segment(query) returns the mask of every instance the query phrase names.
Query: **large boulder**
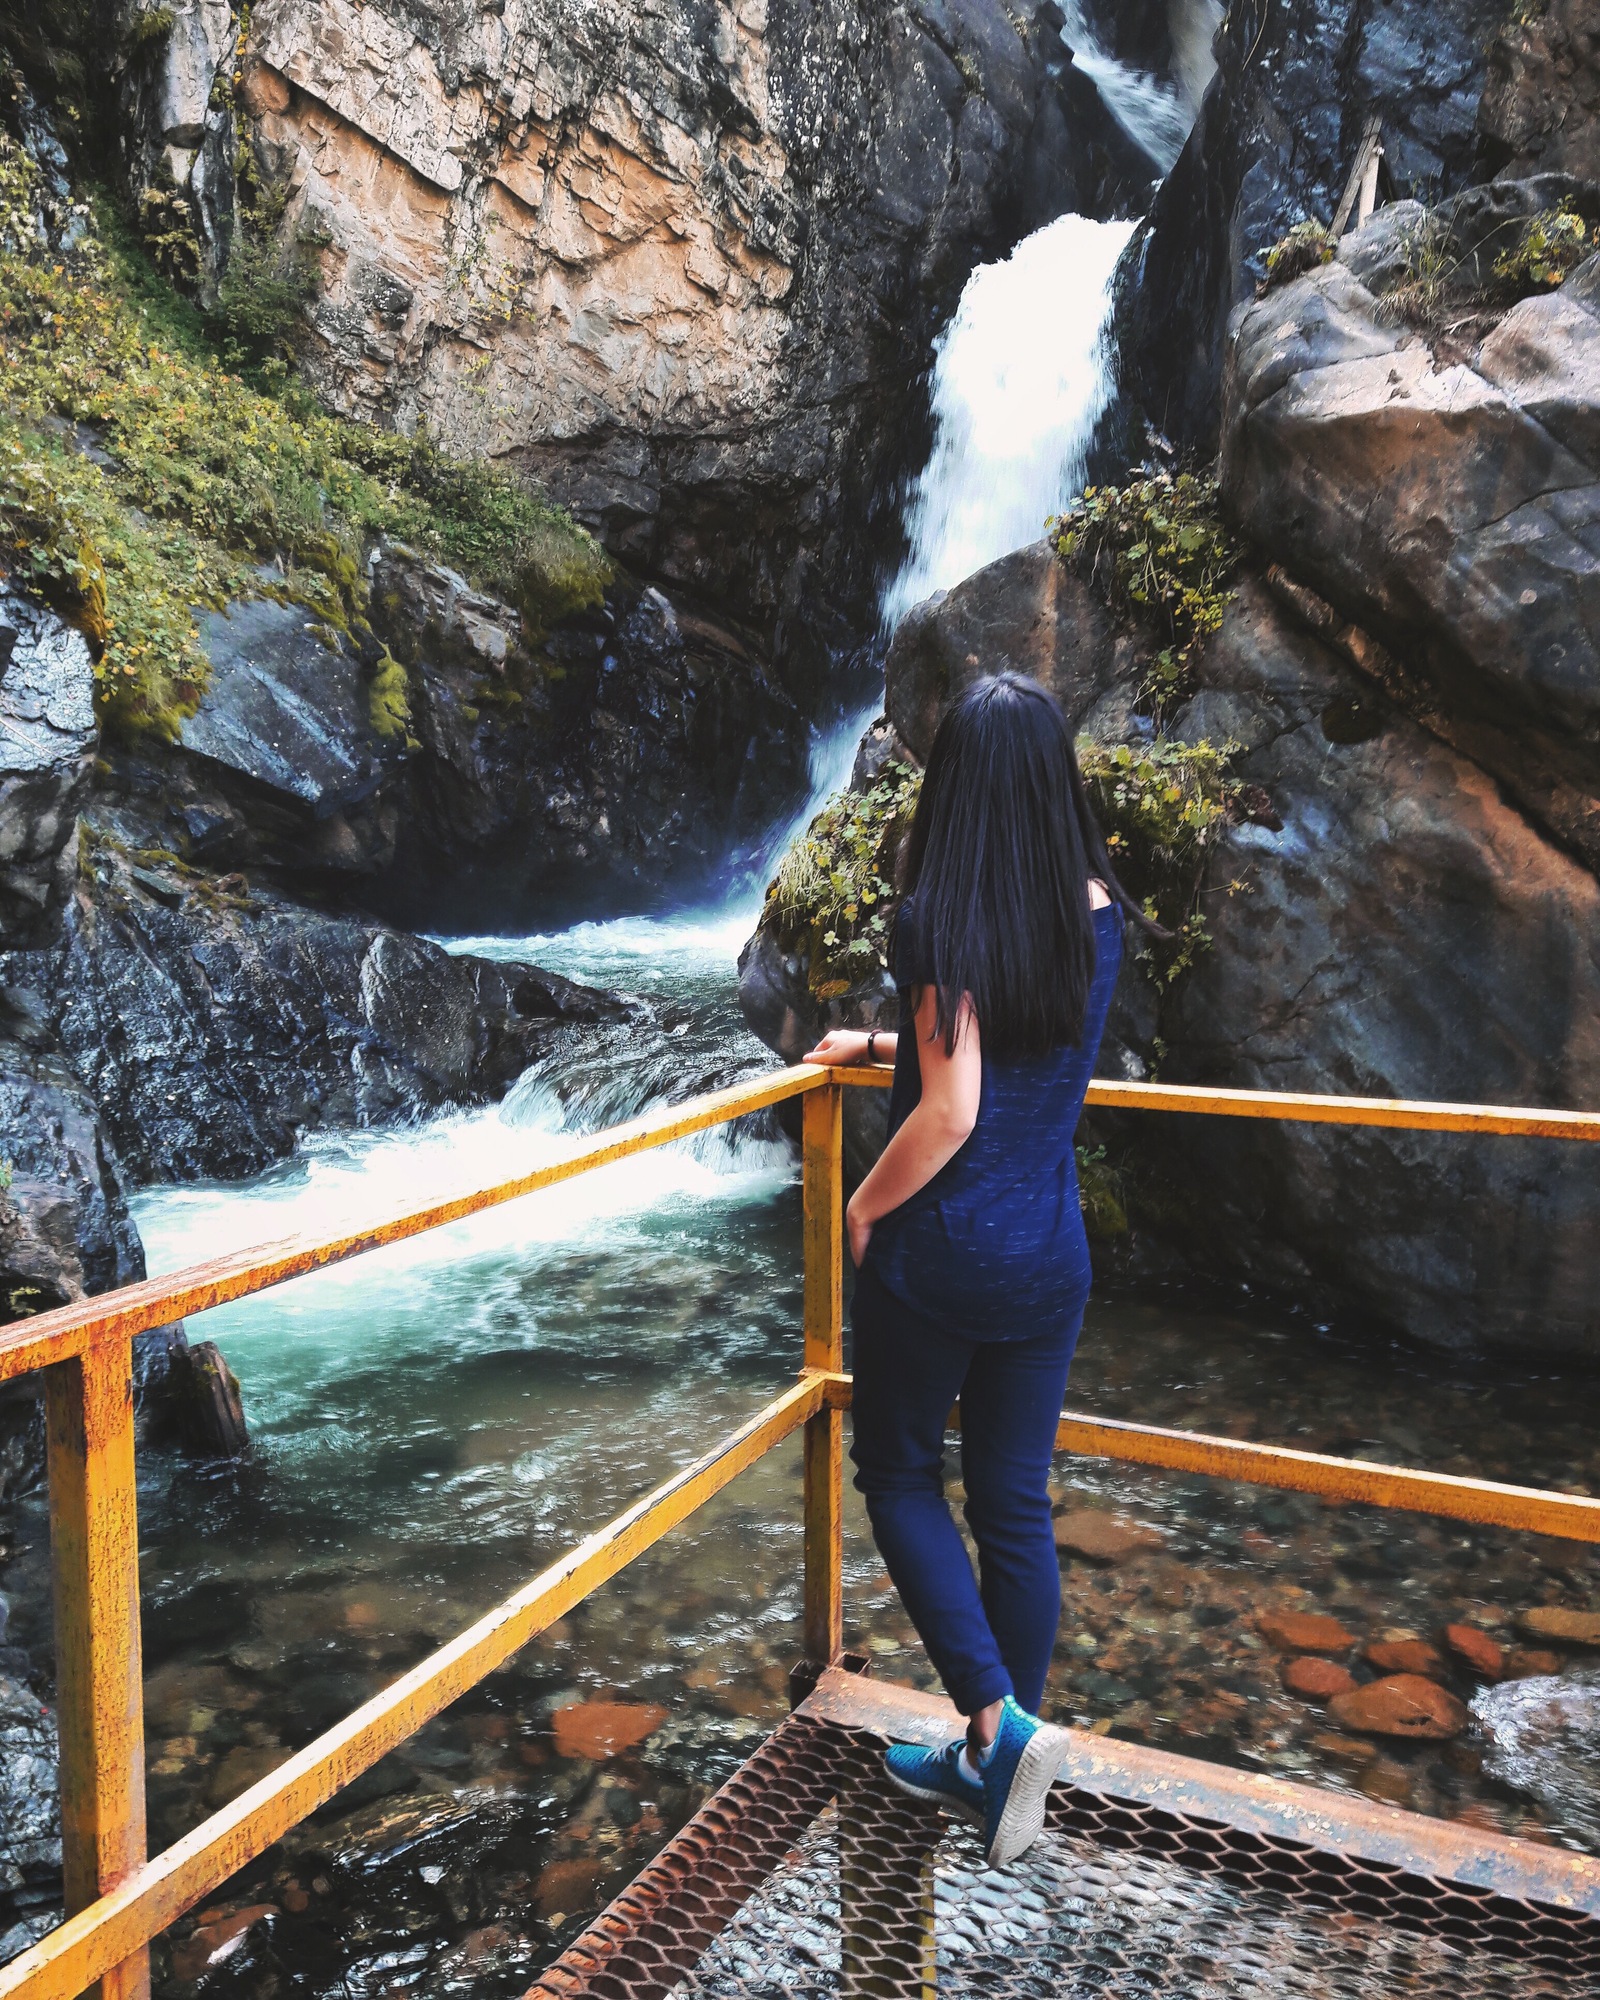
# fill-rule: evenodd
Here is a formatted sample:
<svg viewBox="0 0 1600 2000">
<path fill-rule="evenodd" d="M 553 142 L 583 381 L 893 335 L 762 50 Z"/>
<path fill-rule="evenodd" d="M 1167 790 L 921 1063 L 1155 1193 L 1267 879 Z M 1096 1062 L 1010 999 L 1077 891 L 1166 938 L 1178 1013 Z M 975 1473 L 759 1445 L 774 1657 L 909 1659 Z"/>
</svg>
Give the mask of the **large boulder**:
<svg viewBox="0 0 1600 2000">
<path fill-rule="evenodd" d="M 1600 257 L 1579 268 L 1559 290 L 1523 299 L 1501 315 L 1481 314 L 1464 348 L 1409 329 L 1383 302 L 1408 272 L 1408 246 L 1431 231 L 1455 264 L 1513 240 L 1518 219 L 1574 198 L 1600 214 L 1600 197 L 1550 176 L 1468 192 L 1429 216 L 1409 203 L 1345 241 L 1338 260 L 1240 310 L 1225 377 L 1222 477 L 1228 505 L 1249 537 L 1387 645 L 1391 657 L 1374 665 L 1395 695 L 1505 784 L 1517 802 L 1594 867 L 1600 856 Z"/>
<path fill-rule="evenodd" d="M 823 671 L 840 634 L 833 607 L 869 608 L 878 542 L 895 527 L 871 518 L 886 479 L 922 452 L 928 348 L 973 263 L 1068 208 L 1103 215 L 1143 200 L 1152 169 L 1066 58 L 1054 0 L 969 0 L 883 7 L 852 0 L 636 7 L 619 0 L 512 0 L 492 10 L 450 3 L 422 10 L 392 0 L 257 0 L 241 60 L 243 110 L 261 163 L 289 195 L 282 236 L 318 247 L 321 279 L 305 364 L 339 407 L 405 426 L 421 419 L 451 450 L 490 450 L 538 476 L 620 555 L 666 583 L 712 593 L 763 629 L 785 669 Z"/>
<path fill-rule="evenodd" d="M 0 1672 L 0 1964 L 10 1960 L 58 1921 L 62 1854 L 57 1784 L 56 1729 L 54 1717 L 21 1680 Z"/>
<path fill-rule="evenodd" d="M 628 1018 L 628 1005 L 523 964 L 459 956 L 373 920 L 316 911 L 234 877 L 212 877 L 146 849 L 133 855 L 103 835 L 95 841 L 57 948 L 14 956 L 10 975 L 48 996 L 49 1029 L 98 1104 L 122 1162 L 139 1181 L 243 1175 L 287 1153 L 303 1128 L 369 1124 L 496 1097 L 567 1027 Z"/>
<path fill-rule="evenodd" d="M 1137 1074 L 1157 1057 L 1164 1080 L 1232 1087 L 1567 1107 L 1600 1101 L 1600 884 L 1522 812 L 1481 769 L 1396 707 L 1355 663 L 1376 643 L 1317 603 L 1302 587 L 1246 572 L 1216 634 L 1195 655 L 1193 693 L 1168 724 L 1175 739 L 1238 745 L 1235 774 L 1265 806 L 1226 831 L 1211 860 L 1204 908 L 1213 941 L 1173 983 L 1156 985 L 1130 966 L 1102 1059 L 1102 1074 Z M 1267 1122 L 1097 1114 L 1097 1130 L 1124 1156 L 1137 1251 L 1292 1297 L 1353 1325 L 1397 1330 L 1438 1345 L 1589 1354 L 1600 1349 L 1600 1318 L 1588 1272 L 1600 1221 L 1600 1191 L 1557 1144 Z M 1043 548 L 1005 558 L 928 606 L 889 662 L 890 703 L 909 752 L 925 756 L 939 705 L 978 672 L 1013 664 L 1046 680 L 1078 728 L 1107 741 L 1139 734 L 1137 641 L 1072 573 L 1051 574 Z M 887 992 L 874 980 L 823 1003 L 813 994 L 803 947 L 778 936 L 768 913 L 741 962 L 741 996 L 754 1029 L 791 1057 L 806 1034 L 835 1020 L 885 1019 Z M 872 1128 L 864 1116 L 853 1131 L 858 1167 L 871 1157 Z"/>
<path fill-rule="evenodd" d="M 1126 252 L 1118 322 L 1126 385 L 1158 428 L 1177 443 L 1210 447 L 1218 434 L 1222 369 L 1230 315 L 1264 277 L 1264 254 L 1291 226 L 1310 216 L 1331 222 L 1368 118 L 1381 120 L 1386 169 L 1395 192 L 1437 198 L 1462 188 L 1478 172 L 1478 112 L 1490 45 L 1513 11 L 1507 0 L 1396 0 L 1377 8 L 1359 0 L 1266 0 L 1229 9 L 1217 38 L 1218 67 L 1182 156 L 1156 197 L 1148 222 Z"/>
<path fill-rule="evenodd" d="M 93 661 L 85 638 L 47 609 L 0 587 L 0 940 L 15 939 L 34 929 L 65 897 L 76 867 L 76 817 L 89 791 L 98 732 L 94 709 Z"/>
<path fill-rule="evenodd" d="M 1207 903 L 1214 942 L 1171 989 L 1159 1015 L 1167 1080 L 1264 1089 L 1578 1108 L 1600 1101 L 1600 884 L 1529 821 L 1483 771 L 1399 711 L 1255 581 L 1247 579 L 1200 664 L 1201 691 L 1171 722 L 1175 736 L 1240 743 L 1239 776 L 1266 789 L 1281 827 L 1235 826 L 1213 861 L 1213 887 L 1237 879 L 1244 893 Z M 1600 1350 L 1600 1312 L 1592 1282 L 1592 1245 L 1600 1234 L 1600 1188 L 1559 1143 L 1433 1136 L 1371 1129 L 1188 1118 L 1136 1122 L 1139 1153 L 1170 1193 L 1163 1225 L 1202 1263 L 1440 1345 L 1591 1355 Z"/>
</svg>

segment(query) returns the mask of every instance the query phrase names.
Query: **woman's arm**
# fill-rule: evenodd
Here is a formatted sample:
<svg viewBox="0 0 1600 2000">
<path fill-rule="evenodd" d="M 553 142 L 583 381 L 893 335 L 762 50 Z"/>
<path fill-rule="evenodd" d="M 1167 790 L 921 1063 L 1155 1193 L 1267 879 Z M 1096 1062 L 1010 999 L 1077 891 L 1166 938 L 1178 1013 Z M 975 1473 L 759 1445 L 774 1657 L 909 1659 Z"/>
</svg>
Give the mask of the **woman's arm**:
<svg viewBox="0 0 1600 2000">
<path fill-rule="evenodd" d="M 823 1036 L 815 1048 L 801 1058 L 802 1062 L 830 1066 L 857 1066 L 867 1063 L 869 1038 L 867 1031 L 849 1030 L 832 1030 Z M 873 1036 L 874 1062 L 879 1065 L 894 1063 L 897 1050 L 897 1032 L 876 1030 Z"/>
<path fill-rule="evenodd" d="M 937 989 L 928 985 L 918 995 L 914 1024 L 922 1086 L 920 1100 L 892 1138 L 850 1201 L 846 1215 L 853 1261 L 860 1266 L 875 1223 L 923 1188 L 960 1149 L 976 1125 L 981 1091 L 981 1051 L 977 1020 L 966 998 L 957 1012 L 954 1050 L 948 1054 L 936 1027 Z"/>
</svg>

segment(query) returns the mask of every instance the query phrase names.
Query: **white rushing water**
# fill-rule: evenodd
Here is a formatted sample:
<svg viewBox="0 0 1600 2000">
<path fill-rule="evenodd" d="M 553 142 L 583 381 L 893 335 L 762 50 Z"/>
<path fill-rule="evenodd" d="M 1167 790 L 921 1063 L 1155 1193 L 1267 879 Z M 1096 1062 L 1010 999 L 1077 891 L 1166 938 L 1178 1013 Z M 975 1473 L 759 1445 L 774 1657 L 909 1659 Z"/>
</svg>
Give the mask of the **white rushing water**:
<svg viewBox="0 0 1600 2000">
<path fill-rule="evenodd" d="M 1085 19 L 1080 0 L 1063 0 L 1062 40 L 1073 52 L 1074 66 L 1088 76 L 1118 124 L 1165 176 L 1176 162 L 1191 129 L 1202 96 L 1215 67 L 1211 43 L 1223 11 L 1217 0 L 1172 0 L 1169 16 L 1176 76 L 1173 84 L 1122 63 L 1105 51 Z"/>
<path fill-rule="evenodd" d="M 883 598 L 883 619 L 891 628 L 912 606 L 1041 535 L 1046 517 L 1060 510 L 1081 488 L 1088 446 L 1114 391 L 1107 331 L 1111 277 L 1134 224 L 1068 214 L 1025 239 L 1006 261 L 980 266 L 968 280 L 955 315 L 936 342 L 932 392 L 934 447 L 906 506 L 909 555 Z"/>
</svg>

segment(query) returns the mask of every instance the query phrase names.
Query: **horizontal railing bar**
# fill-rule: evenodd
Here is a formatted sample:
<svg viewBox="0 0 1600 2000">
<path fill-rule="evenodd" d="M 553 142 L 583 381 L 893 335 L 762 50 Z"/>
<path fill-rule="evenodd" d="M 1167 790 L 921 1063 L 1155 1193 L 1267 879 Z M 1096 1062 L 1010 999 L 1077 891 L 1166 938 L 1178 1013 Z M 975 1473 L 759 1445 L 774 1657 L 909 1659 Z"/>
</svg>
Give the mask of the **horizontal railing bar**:
<svg viewBox="0 0 1600 2000">
<path fill-rule="evenodd" d="M 503 1204 L 643 1151 L 835 1082 L 887 1087 L 893 1076 L 888 1068 L 827 1068 L 801 1064 L 650 1113 L 598 1135 L 596 1144 L 523 1175 L 371 1221 L 333 1238 L 293 1237 L 228 1253 L 222 1258 L 55 1309 L 0 1332 L 0 1381 L 74 1356 L 107 1339 L 126 1338 Z M 1600 1114 L 1228 1090 L 1101 1079 L 1090 1083 L 1086 1102 L 1095 1106 L 1362 1126 L 1600 1141 Z"/>
<path fill-rule="evenodd" d="M 1600 1542 L 1600 1499 L 1327 1455 L 1068 1412 L 1059 1421 L 1056 1444 L 1059 1450 L 1229 1479 L 1251 1484 L 1588 1542 Z M 845 1373 L 825 1377 L 829 1406 L 849 1408 L 853 1379 Z M 957 1412 L 952 1413 L 952 1428 L 959 1428 Z"/>
<path fill-rule="evenodd" d="M 825 1405 L 826 1378 L 809 1371 L 740 1428 L 584 1541 L 519 1591 L 129 1877 L 123 1884 L 59 1926 L 0 1972 L 0 2000 L 70 2000 L 153 1938 L 341 1789 L 500 1666 L 528 1642 L 726 1487 L 741 1472 L 795 1432 Z"/>
<path fill-rule="evenodd" d="M 1486 1105 L 1228 1089 L 1096 1078 L 1087 1085 L 1086 1104 L 1092 1107 L 1210 1115 L 1278 1121 L 1600 1142 L 1600 1113 L 1490 1106 Z M 846 1083 L 882 1088 L 892 1085 L 893 1070 L 883 1065 L 841 1068 L 835 1073 Z"/>
<path fill-rule="evenodd" d="M 496 1184 L 463 1191 L 371 1220 L 329 1239 L 299 1235 L 230 1252 L 219 1258 L 58 1308 L 0 1331 L 0 1380 L 68 1359 L 103 1341 L 130 1337 L 362 1254 L 444 1226 L 599 1168 L 826 1085 L 836 1072 L 805 1064 L 763 1075 L 680 1104 L 661 1107 L 596 1135 L 595 1142 L 565 1158 Z"/>
</svg>

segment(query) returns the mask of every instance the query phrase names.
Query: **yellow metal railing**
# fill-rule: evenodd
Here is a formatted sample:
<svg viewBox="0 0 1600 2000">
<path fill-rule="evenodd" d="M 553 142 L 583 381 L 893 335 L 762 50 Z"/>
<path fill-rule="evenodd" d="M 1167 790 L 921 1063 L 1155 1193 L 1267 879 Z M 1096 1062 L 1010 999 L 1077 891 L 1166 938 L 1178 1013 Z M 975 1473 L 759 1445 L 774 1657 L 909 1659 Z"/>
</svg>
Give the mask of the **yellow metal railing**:
<svg viewBox="0 0 1600 2000">
<path fill-rule="evenodd" d="M 66 2000 L 95 1988 L 108 2000 L 140 2000 L 149 1993 L 149 1945 L 165 1928 L 796 1431 L 804 1429 L 804 1643 L 808 1659 L 828 1663 L 842 1646 L 842 1414 L 850 1402 L 850 1378 L 843 1372 L 841 1142 L 844 1089 L 886 1085 L 888 1072 L 797 1066 L 643 1116 L 526 1175 L 398 1212 L 332 1238 L 291 1237 L 64 1307 L 0 1331 L 0 1380 L 44 1370 L 55 1613 L 66 1921 L 0 1972 L 0 2000 Z M 155 1858 L 146 1857 L 131 1344 L 137 1334 L 507 1202 L 629 1156 L 795 1097 L 803 1099 L 804 1354 L 798 1381 L 707 1454 L 656 1488 L 446 1645 Z M 1600 1542 L 1600 1501 L 1065 1413 L 1057 1437 L 1066 1450 Z M 1095 1081 L 1087 1099 L 1098 1107 L 1600 1142 L 1600 1115 Z"/>
</svg>

